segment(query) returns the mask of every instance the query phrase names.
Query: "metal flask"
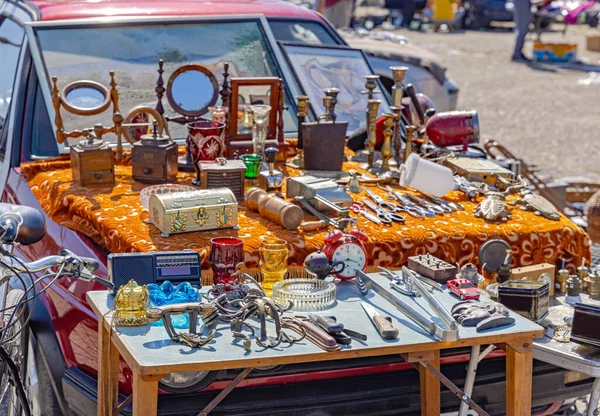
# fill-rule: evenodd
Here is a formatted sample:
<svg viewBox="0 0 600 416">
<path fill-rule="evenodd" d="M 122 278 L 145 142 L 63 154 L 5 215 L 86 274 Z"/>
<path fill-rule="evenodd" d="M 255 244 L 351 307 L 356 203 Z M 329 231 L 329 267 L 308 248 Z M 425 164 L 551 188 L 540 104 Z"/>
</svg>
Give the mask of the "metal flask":
<svg viewBox="0 0 600 416">
<path fill-rule="evenodd" d="M 342 122 L 322 122 L 304 122 L 301 127 L 303 140 L 304 152 L 304 170 L 329 171 L 341 171 L 344 158 L 344 149 L 348 124 L 346 121 Z"/>
</svg>

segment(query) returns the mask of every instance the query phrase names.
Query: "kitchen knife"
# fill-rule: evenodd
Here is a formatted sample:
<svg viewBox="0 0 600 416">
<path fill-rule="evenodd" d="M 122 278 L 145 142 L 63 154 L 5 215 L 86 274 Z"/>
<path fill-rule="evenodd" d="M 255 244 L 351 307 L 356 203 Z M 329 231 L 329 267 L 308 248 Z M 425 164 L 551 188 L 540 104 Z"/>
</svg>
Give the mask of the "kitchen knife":
<svg viewBox="0 0 600 416">
<path fill-rule="evenodd" d="M 361 301 L 360 303 L 366 313 L 372 321 L 382 338 L 388 340 L 396 339 L 399 333 L 398 329 L 392 325 L 392 319 L 388 316 L 384 316 L 380 314 L 369 304 L 365 302 Z"/>
</svg>

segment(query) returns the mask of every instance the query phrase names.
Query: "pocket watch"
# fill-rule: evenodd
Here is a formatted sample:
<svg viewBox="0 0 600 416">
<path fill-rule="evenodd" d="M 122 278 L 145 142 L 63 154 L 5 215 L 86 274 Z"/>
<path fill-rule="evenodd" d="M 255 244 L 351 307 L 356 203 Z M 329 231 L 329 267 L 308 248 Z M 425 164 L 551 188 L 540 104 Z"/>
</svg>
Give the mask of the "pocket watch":
<svg viewBox="0 0 600 416">
<path fill-rule="evenodd" d="M 338 272 L 334 272 L 333 275 L 342 280 L 349 280 L 354 278 L 358 271 L 364 271 L 368 262 L 367 252 L 363 242 L 368 241 L 368 237 L 364 232 L 357 230 L 353 230 L 347 233 L 337 230 L 328 235 L 324 241 L 323 251 L 331 262 L 343 263 L 344 267 Z"/>
</svg>

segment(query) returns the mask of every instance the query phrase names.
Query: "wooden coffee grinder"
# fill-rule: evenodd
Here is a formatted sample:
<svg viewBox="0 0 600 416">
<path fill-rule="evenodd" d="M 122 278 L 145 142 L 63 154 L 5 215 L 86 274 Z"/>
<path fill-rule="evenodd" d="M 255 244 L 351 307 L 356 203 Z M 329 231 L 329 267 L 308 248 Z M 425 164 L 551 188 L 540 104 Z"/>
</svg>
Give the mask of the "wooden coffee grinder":
<svg viewBox="0 0 600 416">
<path fill-rule="evenodd" d="M 172 141 L 168 135 L 158 134 L 158 125 L 156 120 L 153 121 L 153 133 L 141 136 L 141 140 L 133 144 L 132 157 L 132 176 L 134 180 L 145 183 L 163 183 L 172 182 L 176 180 L 178 172 L 178 147 L 176 143 Z"/>
<path fill-rule="evenodd" d="M 82 137 L 87 139 L 70 146 L 70 151 L 73 180 L 81 186 L 101 184 L 114 184 L 114 159 L 113 152 L 103 140 L 103 136 L 108 133 L 114 133 L 117 139 L 116 150 L 116 161 L 122 160 L 122 129 L 123 117 L 119 111 L 117 89 L 113 71 L 110 71 L 110 90 L 100 83 L 87 80 L 75 81 L 65 86 L 61 92 L 57 89 L 57 77 L 52 77 L 52 97 L 55 114 L 56 138 L 59 144 L 70 138 L 74 139 Z M 81 130 L 65 131 L 61 114 L 61 107 L 72 114 L 80 116 L 92 116 L 100 114 L 108 109 L 112 103 L 113 108 L 112 127 L 104 127 L 100 124 L 96 124 L 93 128 Z"/>
</svg>

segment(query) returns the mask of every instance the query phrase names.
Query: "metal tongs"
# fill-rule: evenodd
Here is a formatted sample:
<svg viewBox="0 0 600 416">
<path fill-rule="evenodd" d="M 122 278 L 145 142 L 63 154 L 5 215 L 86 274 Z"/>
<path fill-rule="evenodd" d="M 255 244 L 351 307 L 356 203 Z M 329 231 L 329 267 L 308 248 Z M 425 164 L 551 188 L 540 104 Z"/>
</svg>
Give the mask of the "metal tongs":
<svg viewBox="0 0 600 416">
<path fill-rule="evenodd" d="M 405 280 L 412 280 L 412 284 L 415 290 L 419 292 L 433 310 L 435 314 L 442 322 L 444 326 L 441 326 L 430 318 L 424 315 L 400 296 L 396 296 L 368 275 L 361 271 L 358 272 L 356 278 L 358 289 L 363 296 L 367 295 L 370 290 L 373 290 L 397 308 L 413 321 L 432 335 L 444 341 L 455 341 L 459 339 L 458 327 L 457 324 L 451 315 L 434 295 L 425 289 L 422 282 L 407 268 L 403 266 L 402 273 Z"/>
<path fill-rule="evenodd" d="M 419 297 L 421 295 L 419 293 L 413 290 L 412 278 L 405 278 L 405 276 L 397 274 L 397 273 L 387 269 L 380 266 L 377 268 L 382 271 L 386 277 L 391 280 L 390 287 L 404 295 L 409 296 L 415 297 Z"/>
</svg>

